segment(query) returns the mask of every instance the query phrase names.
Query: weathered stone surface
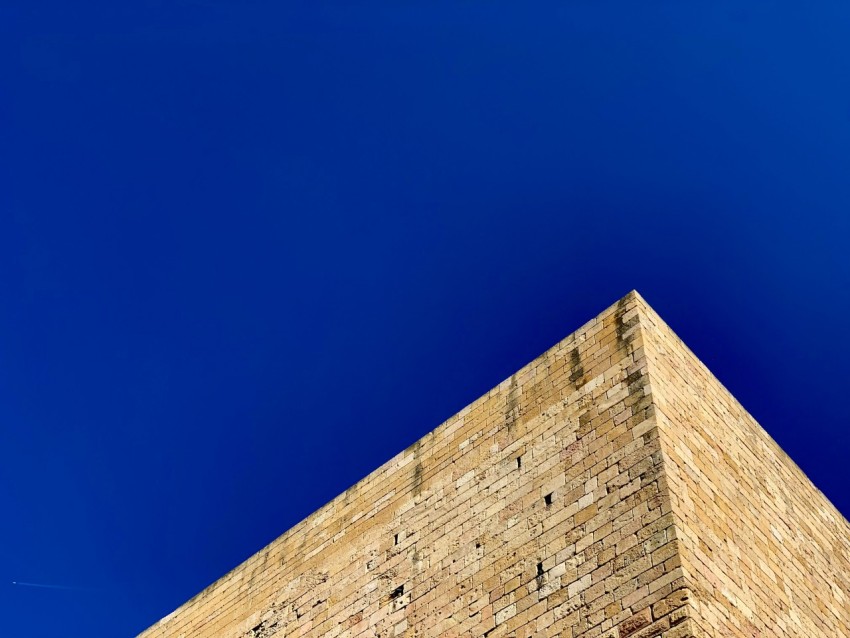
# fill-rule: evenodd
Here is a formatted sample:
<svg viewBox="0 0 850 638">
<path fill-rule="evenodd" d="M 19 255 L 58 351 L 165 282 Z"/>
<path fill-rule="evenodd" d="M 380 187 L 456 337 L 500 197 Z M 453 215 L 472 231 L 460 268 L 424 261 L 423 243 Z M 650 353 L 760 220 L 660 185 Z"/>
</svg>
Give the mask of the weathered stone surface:
<svg viewBox="0 0 850 638">
<path fill-rule="evenodd" d="M 850 637 L 850 526 L 635 292 L 630 294 L 322 508 L 141 635 L 145 638 L 374 637 L 650 638 L 803 636 L 817 638 Z"/>
<path fill-rule="evenodd" d="M 642 299 L 638 302 L 658 432 L 664 457 L 663 469 L 677 525 L 681 561 L 688 582 L 693 584 L 690 616 L 705 635 L 738 638 L 799 636 L 809 638 L 850 637 L 850 525 L 746 411 Z"/>
</svg>

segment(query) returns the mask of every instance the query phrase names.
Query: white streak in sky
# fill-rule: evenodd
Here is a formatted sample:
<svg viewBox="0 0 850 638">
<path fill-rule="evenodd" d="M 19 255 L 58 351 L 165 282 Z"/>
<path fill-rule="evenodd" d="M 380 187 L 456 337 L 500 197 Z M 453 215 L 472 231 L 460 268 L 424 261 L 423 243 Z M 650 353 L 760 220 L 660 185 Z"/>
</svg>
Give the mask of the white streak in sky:
<svg viewBox="0 0 850 638">
<path fill-rule="evenodd" d="M 33 583 L 17 581 L 12 581 L 12 585 L 27 587 L 41 588 L 48 589 L 68 590 L 81 591 L 86 591 L 86 588 L 70 586 L 46 584 L 38 583 Z"/>
</svg>

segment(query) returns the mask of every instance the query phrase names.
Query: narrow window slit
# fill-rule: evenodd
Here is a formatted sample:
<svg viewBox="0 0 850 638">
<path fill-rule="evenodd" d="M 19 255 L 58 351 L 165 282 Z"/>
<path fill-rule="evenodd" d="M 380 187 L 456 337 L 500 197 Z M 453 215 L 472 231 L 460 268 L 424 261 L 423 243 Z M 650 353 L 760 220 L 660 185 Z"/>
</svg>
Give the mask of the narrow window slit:
<svg viewBox="0 0 850 638">
<path fill-rule="evenodd" d="M 397 532 L 394 536 L 394 545 L 398 545 L 399 541 L 399 535 Z"/>
<path fill-rule="evenodd" d="M 516 466 L 518 469 L 522 467 L 522 460 L 521 456 L 517 456 L 519 457 L 516 457 Z"/>
<path fill-rule="evenodd" d="M 543 566 L 542 562 L 538 562 L 537 565 L 537 575 L 541 577 L 544 573 Z"/>
<path fill-rule="evenodd" d="M 401 585 L 392 591 L 390 595 L 390 599 L 393 600 L 398 598 L 402 596 L 404 592 L 404 585 Z"/>
<path fill-rule="evenodd" d="M 546 507 L 551 506 L 552 502 L 553 495 L 554 494 L 550 493 L 544 496 L 544 500 Z"/>
</svg>

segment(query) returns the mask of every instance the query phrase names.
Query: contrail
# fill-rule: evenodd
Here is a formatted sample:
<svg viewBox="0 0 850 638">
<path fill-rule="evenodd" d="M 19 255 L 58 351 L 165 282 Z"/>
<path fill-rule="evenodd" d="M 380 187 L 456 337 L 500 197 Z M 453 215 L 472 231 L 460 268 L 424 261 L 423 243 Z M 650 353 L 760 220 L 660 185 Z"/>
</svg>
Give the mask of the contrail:
<svg viewBox="0 0 850 638">
<path fill-rule="evenodd" d="M 58 585 L 35 583 L 24 582 L 18 581 L 12 581 L 12 585 L 28 587 L 40 588 L 49 589 L 70 590 L 79 591 L 86 591 L 86 588 L 70 586 Z"/>
</svg>

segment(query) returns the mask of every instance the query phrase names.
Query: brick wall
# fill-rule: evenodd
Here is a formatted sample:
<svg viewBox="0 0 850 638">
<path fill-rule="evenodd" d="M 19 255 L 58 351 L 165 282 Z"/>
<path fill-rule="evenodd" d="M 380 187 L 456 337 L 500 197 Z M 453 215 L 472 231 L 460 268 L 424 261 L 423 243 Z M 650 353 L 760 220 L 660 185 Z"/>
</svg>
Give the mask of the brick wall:
<svg viewBox="0 0 850 638">
<path fill-rule="evenodd" d="M 555 638 L 836 638 L 850 635 L 850 526 L 767 435 L 635 292 L 623 299 L 292 529 L 143 634 L 143 638 L 280 638 L 294 636 L 344 638 Z"/>
<path fill-rule="evenodd" d="M 687 595 L 664 475 L 638 315 L 639 298 L 632 293 L 289 531 L 253 557 L 142 634 L 146 638 L 249 638 L 280 636 L 367 637 L 531 637 L 680 638 L 691 635 Z"/>
<path fill-rule="evenodd" d="M 850 636 L 850 525 L 823 495 L 661 319 L 641 300 L 639 305 L 649 367 L 673 509 L 682 546 L 682 560 L 694 592 L 695 620 L 708 637 L 766 637 L 834 638 Z"/>
</svg>

